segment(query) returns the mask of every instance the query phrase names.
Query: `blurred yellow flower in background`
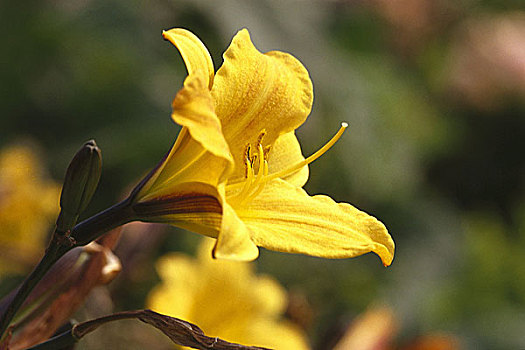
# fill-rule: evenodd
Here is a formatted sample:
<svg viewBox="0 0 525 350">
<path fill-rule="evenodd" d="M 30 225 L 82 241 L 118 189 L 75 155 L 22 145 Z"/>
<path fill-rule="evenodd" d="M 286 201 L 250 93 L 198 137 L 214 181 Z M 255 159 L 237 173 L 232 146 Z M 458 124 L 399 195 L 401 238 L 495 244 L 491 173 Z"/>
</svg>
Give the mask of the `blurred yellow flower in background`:
<svg viewBox="0 0 525 350">
<path fill-rule="evenodd" d="M 228 341 L 245 345 L 260 346 L 278 349 L 289 349 L 300 350 L 309 348 L 305 335 L 292 323 L 281 318 L 287 304 L 287 293 L 272 277 L 255 274 L 251 263 L 212 259 L 210 251 L 214 241 L 206 238 L 199 247 L 197 260 L 180 253 L 173 253 L 160 258 L 157 264 L 157 270 L 163 282 L 153 289 L 148 298 L 148 307 L 158 312 L 183 319 L 196 324 L 209 336 L 217 336 Z"/>
<path fill-rule="evenodd" d="M 27 146 L 10 146 L 0 151 L 0 228 L 0 274 L 22 272 L 33 265 L 42 252 L 45 244 L 45 235 L 52 226 L 58 213 L 59 203 L 60 186 L 44 176 L 43 166 L 33 150 Z"/>
<path fill-rule="evenodd" d="M 224 63 L 215 75 L 212 59 L 204 44 L 193 34 L 187 30 L 176 28 L 163 33 L 164 37 L 176 46 L 182 55 L 189 74 L 172 104 L 172 119 L 183 127 L 167 157 L 145 178 L 132 194 L 133 208 L 140 220 L 169 223 L 217 239 L 213 251 L 215 257 L 236 260 L 252 260 L 258 257 L 258 246 L 277 251 L 305 254 L 328 258 L 348 258 L 374 251 L 386 266 L 391 264 L 394 253 L 394 242 L 381 222 L 347 203 L 337 203 L 327 196 L 311 196 L 302 189 L 309 177 L 308 165 L 323 154 L 339 139 L 347 126 L 344 122 L 338 133 L 324 146 L 310 157 L 304 158 L 294 131 L 305 121 L 311 110 L 313 101 L 313 87 L 307 70 L 294 56 L 278 51 L 262 53 L 255 48 L 246 29 L 239 31 L 224 54 Z"/>
</svg>

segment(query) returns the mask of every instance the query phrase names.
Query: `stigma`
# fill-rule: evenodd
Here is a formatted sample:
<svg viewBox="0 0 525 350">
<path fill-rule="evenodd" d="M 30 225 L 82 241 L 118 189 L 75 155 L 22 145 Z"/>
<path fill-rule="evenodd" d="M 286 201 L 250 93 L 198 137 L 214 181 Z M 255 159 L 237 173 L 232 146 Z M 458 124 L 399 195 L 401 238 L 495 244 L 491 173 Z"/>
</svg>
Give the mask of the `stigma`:
<svg viewBox="0 0 525 350">
<path fill-rule="evenodd" d="M 339 130 L 327 143 L 314 153 L 305 159 L 290 166 L 284 169 L 268 175 L 268 158 L 271 147 L 264 148 L 262 144 L 265 132 L 263 131 L 258 138 L 255 152 L 252 153 L 252 145 L 247 145 L 244 157 L 245 163 L 245 180 L 227 186 L 229 189 L 236 190 L 233 195 L 228 196 L 228 202 L 234 206 L 246 204 L 262 192 L 269 181 L 279 178 L 284 178 L 294 173 L 319 158 L 331 148 L 340 138 L 348 126 L 347 122 L 342 122 Z"/>
</svg>

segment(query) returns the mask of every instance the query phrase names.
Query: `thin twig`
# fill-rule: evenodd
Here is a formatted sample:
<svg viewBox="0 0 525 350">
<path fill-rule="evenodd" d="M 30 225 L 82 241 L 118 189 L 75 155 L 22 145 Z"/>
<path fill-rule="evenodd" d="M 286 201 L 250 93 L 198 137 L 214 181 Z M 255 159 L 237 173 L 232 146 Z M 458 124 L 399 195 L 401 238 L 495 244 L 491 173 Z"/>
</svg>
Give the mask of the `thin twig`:
<svg viewBox="0 0 525 350">
<path fill-rule="evenodd" d="M 86 335 L 92 332 L 106 323 L 125 319 L 137 319 L 158 329 L 171 339 L 176 344 L 201 350 L 270 350 L 265 348 L 242 345 L 228 342 L 218 338 L 206 336 L 202 330 L 197 326 L 186 321 L 161 314 L 155 312 L 150 310 L 136 310 L 117 313 L 74 325 L 72 329 L 57 336 L 45 342 L 32 347 L 26 350 L 54 350 L 73 345 Z"/>
</svg>

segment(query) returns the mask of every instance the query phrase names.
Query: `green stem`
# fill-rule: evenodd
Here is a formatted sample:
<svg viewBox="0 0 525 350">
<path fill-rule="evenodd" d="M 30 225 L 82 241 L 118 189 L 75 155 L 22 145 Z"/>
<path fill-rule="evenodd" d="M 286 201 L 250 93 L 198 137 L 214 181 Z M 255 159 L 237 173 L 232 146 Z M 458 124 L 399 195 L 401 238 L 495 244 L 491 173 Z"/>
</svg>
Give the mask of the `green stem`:
<svg viewBox="0 0 525 350">
<path fill-rule="evenodd" d="M 5 331 L 18 310 L 33 289 L 57 260 L 73 247 L 71 246 L 67 246 L 59 242 L 57 234 L 54 234 L 52 241 L 45 254 L 39 263 L 31 273 L 24 281 L 18 290 L 16 294 L 7 308 L 0 321 L 0 339 L 2 339 Z"/>
<path fill-rule="evenodd" d="M 26 278 L 2 316 L 0 320 L 0 340 L 4 338 L 6 330 L 25 300 L 33 289 L 57 260 L 75 246 L 80 246 L 85 245 L 96 239 L 106 232 L 121 225 L 134 220 L 134 215 L 128 200 L 125 200 L 117 204 L 76 225 L 69 236 L 59 232 L 55 232 L 48 248 L 43 258 L 28 277 Z"/>
<path fill-rule="evenodd" d="M 130 200 L 127 199 L 83 221 L 75 226 L 72 231 L 71 236 L 76 240 L 76 246 L 83 246 L 98 238 L 103 234 L 108 231 L 131 221 L 135 220 L 135 214 L 130 204 Z"/>
</svg>

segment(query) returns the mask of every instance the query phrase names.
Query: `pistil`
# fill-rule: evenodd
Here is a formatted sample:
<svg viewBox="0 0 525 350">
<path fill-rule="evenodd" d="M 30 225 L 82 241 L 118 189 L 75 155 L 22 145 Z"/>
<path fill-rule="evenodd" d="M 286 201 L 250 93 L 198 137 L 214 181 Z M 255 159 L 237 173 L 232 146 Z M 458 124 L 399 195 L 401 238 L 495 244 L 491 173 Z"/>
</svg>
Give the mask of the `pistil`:
<svg viewBox="0 0 525 350">
<path fill-rule="evenodd" d="M 265 177 L 264 182 L 267 182 L 277 178 L 282 178 L 287 176 L 297 171 L 303 167 L 311 163 L 320 157 L 334 145 L 340 138 L 348 126 L 347 122 L 342 122 L 339 130 L 326 144 L 313 154 L 304 160 L 297 163 L 292 166 L 281 171 L 277 172 Z"/>
</svg>

